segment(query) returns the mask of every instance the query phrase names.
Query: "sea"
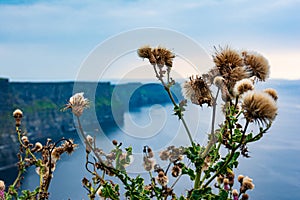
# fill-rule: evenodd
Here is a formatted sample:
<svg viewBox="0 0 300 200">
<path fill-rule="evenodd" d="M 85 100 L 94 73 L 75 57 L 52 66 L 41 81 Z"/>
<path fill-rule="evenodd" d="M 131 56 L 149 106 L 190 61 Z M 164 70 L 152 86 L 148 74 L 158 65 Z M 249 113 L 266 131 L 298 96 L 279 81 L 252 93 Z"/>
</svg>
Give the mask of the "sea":
<svg viewBox="0 0 300 200">
<path fill-rule="evenodd" d="M 277 81 L 270 82 L 267 86 L 259 86 L 259 88 L 268 87 L 272 87 L 276 89 L 279 97 L 278 102 L 278 114 L 270 130 L 264 135 L 262 139 L 254 143 L 248 145 L 250 158 L 240 157 L 239 166 L 234 172 L 236 176 L 240 174 L 251 177 L 255 185 L 254 189 L 248 192 L 250 199 L 259 200 L 271 199 L 286 200 L 291 200 L 300 199 L 300 133 L 298 125 L 300 124 L 300 81 Z M 189 139 L 181 122 L 173 112 L 173 107 L 170 103 L 161 105 L 153 104 L 153 105 L 135 109 L 131 109 L 124 114 L 124 123 L 112 126 L 110 125 L 98 127 L 91 131 L 85 133 L 96 137 L 96 145 L 108 153 L 113 147 L 110 141 L 117 140 L 125 148 L 129 146 L 133 146 L 133 154 L 134 158 L 133 162 L 127 169 L 131 176 L 140 175 L 145 178 L 145 182 L 149 181 L 149 174 L 144 171 L 142 164 L 143 149 L 145 145 L 152 148 L 155 154 L 157 162 L 161 167 L 165 168 L 168 163 L 159 160 L 159 152 L 172 145 L 179 146 L 184 146 L 189 145 Z M 80 138 L 76 135 L 68 135 L 65 137 L 78 138 L 74 141 L 80 145 L 72 155 L 63 155 L 58 163 L 54 172 L 52 181 L 49 189 L 50 195 L 50 199 L 57 200 L 65 200 L 70 199 L 75 200 L 88 199 L 87 192 L 83 187 L 81 182 L 84 177 L 91 179 L 91 176 L 85 168 L 85 148 Z M 207 136 L 211 128 L 211 110 L 205 106 L 201 107 L 190 104 L 187 105 L 184 116 L 193 138 L 198 143 L 204 146 L 207 142 Z M 39 184 L 39 178 L 33 167 L 26 172 L 23 182 L 23 189 L 33 189 Z M 194 186 L 187 176 L 183 176 L 176 185 L 175 190 L 178 195 L 183 194 Z M 216 127 L 223 120 L 220 109 L 217 110 L 217 120 Z M 254 125 L 248 129 L 257 132 L 258 127 Z M 239 185 L 237 182 L 233 188 L 239 189 Z M 171 178 L 169 184 L 172 184 L 175 180 Z M 121 200 L 126 198 L 121 196 Z M 92 161 L 92 155 L 90 157 Z"/>
</svg>

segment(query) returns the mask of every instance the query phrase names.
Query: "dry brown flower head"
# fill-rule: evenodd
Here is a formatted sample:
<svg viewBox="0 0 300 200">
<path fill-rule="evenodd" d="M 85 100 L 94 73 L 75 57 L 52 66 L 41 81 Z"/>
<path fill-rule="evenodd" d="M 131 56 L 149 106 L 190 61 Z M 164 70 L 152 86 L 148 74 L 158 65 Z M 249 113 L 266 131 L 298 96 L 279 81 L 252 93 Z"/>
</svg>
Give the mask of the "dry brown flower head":
<svg viewBox="0 0 300 200">
<path fill-rule="evenodd" d="M 13 113 L 13 117 L 16 118 L 22 118 L 23 117 L 23 113 L 20 109 L 16 109 Z"/>
<path fill-rule="evenodd" d="M 249 53 L 245 51 L 243 52 L 242 53 L 242 57 L 243 55 L 245 65 L 249 67 L 252 71 L 253 76 L 256 76 L 259 80 L 264 81 L 269 77 L 270 66 L 266 58 L 261 55 L 257 53 Z"/>
<path fill-rule="evenodd" d="M 169 159 L 170 153 L 168 150 L 165 150 L 161 151 L 159 155 L 160 159 L 164 161 Z"/>
<path fill-rule="evenodd" d="M 216 51 L 214 56 L 213 54 L 213 60 L 221 75 L 227 74 L 228 72 L 237 67 L 243 66 L 243 60 L 239 53 L 236 51 L 226 46 L 225 48 L 221 48 L 220 46 L 219 51 L 216 47 L 215 49 Z"/>
<path fill-rule="evenodd" d="M 72 111 L 74 115 L 78 117 L 82 115 L 84 109 L 88 108 L 89 106 L 89 100 L 83 96 L 84 94 L 82 91 L 81 93 L 77 93 L 72 96 L 69 100 L 69 102 L 64 109 L 65 110 L 70 108 Z"/>
<path fill-rule="evenodd" d="M 139 57 L 143 58 L 147 58 L 152 65 L 158 64 L 157 65 L 162 68 L 164 65 L 168 67 L 172 67 L 173 63 L 173 58 L 174 60 L 175 56 L 171 51 L 167 49 L 162 47 L 152 48 L 148 45 L 140 48 L 139 48 L 137 52 Z"/>
<path fill-rule="evenodd" d="M 243 79 L 237 82 L 236 83 L 233 90 L 234 95 L 237 96 L 241 95 L 250 90 L 254 90 L 254 86 L 252 81 L 249 79 Z"/>
<path fill-rule="evenodd" d="M 158 176 L 156 178 L 157 181 L 160 185 L 165 186 L 167 185 L 169 181 L 168 178 L 163 171 L 160 171 L 158 174 Z"/>
<path fill-rule="evenodd" d="M 278 109 L 275 101 L 269 94 L 262 92 L 258 92 L 250 91 L 246 93 L 245 94 L 243 98 L 242 106 L 242 110 L 243 108 L 245 118 L 249 121 L 253 121 L 265 123 L 272 122 L 275 118 L 277 114 L 277 109 Z"/>
<path fill-rule="evenodd" d="M 278 96 L 276 90 L 275 90 L 271 88 L 268 88 L 263 91 L 264 92 L 268 94 L 276 101 L 278 100 Z"/>
<path fill-rule="evenodd" d="M 190 77 L 190 81 L 189 82 L 185 82 L 182 87 L 182 92 L 184 96 L 186 99 L 190 99 L 192 103 L 202 106 L 204 104 L 208 104 L 206 105 L 211 106 L 213 101 L 213 98 L 210 90 L 207 84 L 202 77 L 198 76 L 195 77 L 197 78 Z"/>
</svg>

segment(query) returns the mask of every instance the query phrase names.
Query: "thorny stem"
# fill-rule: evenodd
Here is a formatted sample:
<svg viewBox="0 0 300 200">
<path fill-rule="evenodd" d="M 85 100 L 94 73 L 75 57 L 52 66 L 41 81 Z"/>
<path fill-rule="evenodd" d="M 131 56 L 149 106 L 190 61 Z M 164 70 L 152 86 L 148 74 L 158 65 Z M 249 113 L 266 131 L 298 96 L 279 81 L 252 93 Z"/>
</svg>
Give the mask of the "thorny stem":
<svg viewBox="0 0 300 200">
<path fill-rule="evenodd" d="M 80 119 L 77 115 L 77 119 L 79 128 L 80 131 L 79 131 L 81 135 L 84 139 L 87 146 L 93 151 L 95 155 L 102 167 L 108 170 L 114 174 L 115 176 L 119 178 L 124 185 L 128 186 L 128 181 L 133 182 L 133 181 L 129 176 L 128 178 L 127 174 L 119 173 L 122 172 L 118 170 L 111 167 L 106 166 L 102 161 L 102 160 L 99 155 L 95 152 L 95 150 L 87 140 L 87 138 L 85 136 L 80 120 Z M 124 174 L 125 176 L 125 177 L 123 176 Z"/>
<path fill-rule="evenodd" d="M 249 120 L 247 120 L 244 128 L 242 137 L 240 142 L 234 149 L 233 148 L 229 157 L 226 161 L 212 177 L 208 180 L 204 186 L 205 187 L 206 187 L 210 184 L 211 180 L 212 182 L 219 174 L 227 165 L 231 160 L 233 157 L 235 152 L 243 143 L 243 139 L 244 137 L 249 124 Z"/>
<path fill-rule="evenodd" d="M 201 167 L 197 167 L 196 170 L 196 175 L 194 185 L 194 189 L 198 189 L 200 186 L 201 173 L 202 173 Z"/>
<path fill-rule="evenodd" d="M 220 89 L 218 88 L 216 95 L 216 96 L 213 100 L 213 108 L 211 124 L 211 137 L 208 144 L 205 149 L 201 156 L 202 159 L 204 159 L 208 154 L 211 148 L 215 143 L 216 142 L 214 126 L 215 126 L 216 110 L 217 100 Z M 196 170 L 196 175 L 194 185 L 194 189 L 198 189 L 200 186 L 200 182 L 202 170 L 198 170 L 200 169 Z"/>
<path fill-rule="evenodd" d="M 239 144 L 236 148 L 232 150 L 230 155 L 229 157 L 219 170 L 208 180 L 204 186 L 204 188 L 208 186 L 210 183 L 210 182 L 214 180 L 227 165 L 233 157 L 235 152 L 239 147 L 241 144 Z"/>
<path fill-rule="evenodd" d="M 173 96 L 171 92 L 169 87 L 168 87 L 164 81 L 159 75 L 157 71 L 156 66 L 157 65 L 153 64 L 153 68 L 155 72 L 156 76 L 164 87 L 164 88 L 167 92 L 170 99 L 175 107 L 179 107 L 175 101 Z M 179 116 L 179 118 L 182 122 L 186 131 L 190 141 L 193 146 L 194 144 L 191 134 L 187 125 L 185 121 L 183 116 L 181 116 L 183 115 Z M 168 78 L 169 80 L 169 77 Z"/>
<path fill-rule="evenodd" d="M 77 115 L 77 120 L 79 128 L 80 131 L 79 131 L 82 137 L 83 137 L 86 144 L 94 153 L 94 154 L 98 160 L 98 161 L 102 163 L 102 159 L 101 158 L 95 151 L 95 150 L 87 139 L 84 133 L 80 120 L 80 119 Z"/>
<path fill-rule="evenodd" d="M 169 162 L 168 166 L 165 172 L 166 175 L 171 165 L 171 162 Z"/>
<path fill-rule="evenodd" d="M 19 181 L 20 181 L 22 173 L 23 173 L 22 170 L 19 169 L 18 174 L 13 184 L 12 185 L 14 188 Z M 17 125 L 16 127 L 16 131 L 18 135 L 18 139 L 20 144 L 23 146 L 24 146 L 21 140 L 20 135 L 21 133 L 19 132 L 21 132 L 19 128 L 18 127 Z M 21 164 L 18 164 L 23 166 L 21 167 L 25 167 L 23 165 L 23 160 L 21 155 L 20 154 L 19 163 Z"/>
<path fill-rule="evenodd" d="M 260 130 L 262 131 L 256 135 L 256 136 L 251 139 L 246 141 L 248 143 L 255 141 L 260 138 L 261 138 L 264 133 L 266 133 L 271 126 L 271 124 L 272 123 L 268 124 L 266 128 L 264 130 Z"/>
<path fill-rule="evenodd" d="M 48 167 L 49 173 L 47 177 L 46 184 L 44 190 L 44 192 L 47 192 L 50 185 L 50 182 L 52 178 L 52 173 L 53 173 L 51 169 L 52 167 L 52 160 L 51 156 L 52 152 L 57 145 L 62 141 L 68 141 L 66 142 L 71 143 L 71 141 L 67 139 L 63 138 L 61 139 L 56 142 L 55 143 L 52 147 L 51 149 L 48 149 L 49 153 L 49 162 Z"/>
<path fill-rule="evenodd" d="M 206 147 L 206 148 L 201 156 L 203 158 L 205 158 L 209 152 L 212 146 L 215 142 L 215 135 L 214 131 L 215 133 L 214 127 L 215 125 L 216 111 L 217 100 L 220 89 L 218 88 L 216 95 L 216 96 L 213 100 L 213 108 L 211 124 L 212 128 L 211 126 L 211 138 L 207 146 Z"/>
<path fill-rule="evenodd" d="M 250 122 L 249 120 L 246 120 L 246 122 L 243 132 L 241 139 L 240 144 L 242 144 L 246 133 L 246 131 Z"/>
</svg>

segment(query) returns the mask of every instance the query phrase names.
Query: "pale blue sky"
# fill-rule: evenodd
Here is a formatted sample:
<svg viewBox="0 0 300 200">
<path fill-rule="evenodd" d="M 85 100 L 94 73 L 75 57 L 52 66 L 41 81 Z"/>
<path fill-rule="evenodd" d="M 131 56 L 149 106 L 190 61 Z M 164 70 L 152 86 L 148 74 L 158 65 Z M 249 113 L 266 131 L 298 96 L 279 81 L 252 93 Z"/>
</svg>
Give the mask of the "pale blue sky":
<svg viewBox="0 0 300 200">
<path fill-rule="evenodd" d="M 14 81 L 46 81 L 75 80 L 81 64 L 91 51 L 100 43 L 122 32 L 144 27 L 157 27 L 175 30 L 192 38 L 201 45 L 209 52 L 213 52 L 213 46 L 228 45 L 237 49 L 244 49 L 255 50 L 266 56 L 271 65 L 271 78 L 300 79 L 300 21 L 300 0 L 270 0 L 262 1 L 256 0 L 252 1 L 240 0 L 207 0 L 195 1 L 189 0 L 185 1 L 177 0 L 156 0 L 152 1 L 138 0 L 95 1 L 67 0 L 63 1 L 59 0 L 50 1 L 20 0 L 6 1 L 0 0 L 0 77 L 7 77 Z"/>
</svg>

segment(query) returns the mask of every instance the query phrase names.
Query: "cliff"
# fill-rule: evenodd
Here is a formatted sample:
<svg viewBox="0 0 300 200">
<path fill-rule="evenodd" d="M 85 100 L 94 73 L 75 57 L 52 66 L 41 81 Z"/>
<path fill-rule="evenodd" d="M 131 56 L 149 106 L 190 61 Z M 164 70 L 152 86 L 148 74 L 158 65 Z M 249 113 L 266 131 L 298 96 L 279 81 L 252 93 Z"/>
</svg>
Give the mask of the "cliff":
<svg viewBox="0 0 300 200">
<path fill-rule="evenodd" d="M 67 103 L 69 98 L 76 92 L 84 92 L 86 97 L 92 100 L 91 106 L 91 110 L 96 112 L 97 120 L 90 120 L 89 115 L 89 111 L 83 114 L 88 115 L 83 118 L 83 123 L 93 130 L 93 125 L 98 123 L 113 126 L 117 123 L 122 125 L 124 112 L 147 105 L 169 103 L 170 101 L 162 86 L 158 84 L 152 84 L 130 83 L 118 85 L 114 85 L 108 82 L 101 82 L 97 83 L 93 82 L 44 82 L 40 83 L 22 82 L 11 82 L 7 79 L 0 79 L 0 109 L 1 113 L 0 118 L 0 170 L 16 161 L 16 155 L 18 146 L 16 144 L 16 137 L 12 112 L 18 108 L 22 110 L 24 114 L 22 121 L 22 129 L 27 132 L 30 140 L 33 141 L 39 140 L 43 142 L 50 137 L 56 139 L 63 137 L 77 137 L 73 117 L 71 112 L 61 112 L 61 108 Z M 180 94 L 179 85 L 174 87 L 175 95 L 182 98 Z"/>
</svg>

